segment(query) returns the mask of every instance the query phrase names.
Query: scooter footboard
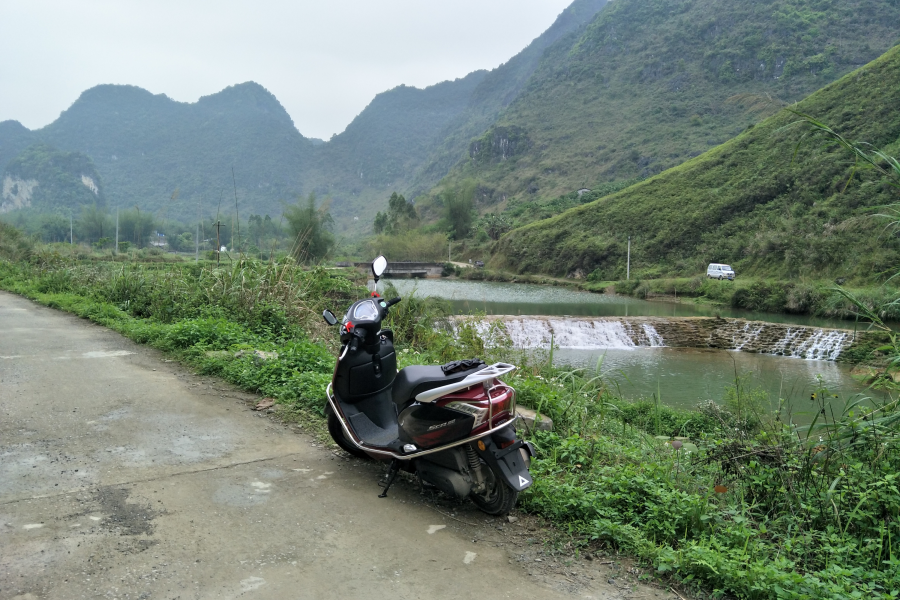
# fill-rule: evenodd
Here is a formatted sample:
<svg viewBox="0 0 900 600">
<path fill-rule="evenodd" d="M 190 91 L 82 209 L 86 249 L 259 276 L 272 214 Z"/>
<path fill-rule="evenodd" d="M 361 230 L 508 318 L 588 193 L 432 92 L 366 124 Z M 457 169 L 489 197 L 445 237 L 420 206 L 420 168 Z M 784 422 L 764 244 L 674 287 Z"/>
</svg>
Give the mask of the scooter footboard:
<svg viewBox="0 0 900 600">
<path fill-rule="evenodd" d="M 474 444 L 479 455 L 494 472 L 502 475 L 503 479 L 509 487 L 518 492 L 525 490 L 532 485 L 532 479 L 528 467 L 528 462 L 534 454 L 533 447 L 529 443 L 518 440 L 506 448 L 500 449 L 492 436 L 486 436 Z M 501 431 L 498 435 L 502 436 L 506 431 Z M 484 450 L 480 449 L 483 442 Z"/>
</svg>

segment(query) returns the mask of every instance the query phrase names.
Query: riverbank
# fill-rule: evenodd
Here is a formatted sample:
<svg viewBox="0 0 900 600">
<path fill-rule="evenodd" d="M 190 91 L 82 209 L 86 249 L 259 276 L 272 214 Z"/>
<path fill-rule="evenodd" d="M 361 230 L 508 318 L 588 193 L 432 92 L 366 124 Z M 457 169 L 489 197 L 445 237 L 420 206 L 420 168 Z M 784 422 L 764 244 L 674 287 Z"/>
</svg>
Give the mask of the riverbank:
<svg viewBox="0 0 900 600">
<path fill-rule="evenodd" d="M 810 428 L 800 428 L 763 410 L 757 393 L 737 379 L 717 403 L 706 403 L 689 412 L 667 408 L 658 401 L 623 403 L 602 371 L 554 369 L 538 356 L 516 355 L 509 347 L 486 348 L 475 327 L 466 327 L 455 337 L 447 333 L 439 304 L 412 297 L 397 305 L 391 317 L 401 364 L 432 364 L 475 355 L 515 362 L 523 368 L 508 381 L 519 391 L 519 402 L 551 417 L 555 431 L 528 433 L 539 454 L 532 464 L 535 486 L 519 500 L 522 509 L 545 517 L 571 533 L 572 548 L 591 551 L 602 548 L 633 555 L 665 576 L 698 588 L 748 598 L 842 598 L 861 592 L 865 597 L 886 598 L 900 586 L 900 494 L 897 490 L 899 417 L 895 402 L 868 409 L 843 404 Z M 307 269 L 293 262 L 237 261 L 226 268 L 208 264 L 152 266 L 104 263 L 81 264 L 39 247 L 14 260 L 0 258 L 0 287 L 115 329 L 136 341 L 156 347 L 200 372 L 219 375 L 243 388 L 275 398 L 286 410 L 311 423 L 322 423 L 323 391 L 334 365 L 335 337 L 321 322 L 321 308 L 339 310 L 366 293 L 353 276 L 323 269 Z M 824 401 L 829 392 L 819 389 L 812 401 Z"/>
</svg>

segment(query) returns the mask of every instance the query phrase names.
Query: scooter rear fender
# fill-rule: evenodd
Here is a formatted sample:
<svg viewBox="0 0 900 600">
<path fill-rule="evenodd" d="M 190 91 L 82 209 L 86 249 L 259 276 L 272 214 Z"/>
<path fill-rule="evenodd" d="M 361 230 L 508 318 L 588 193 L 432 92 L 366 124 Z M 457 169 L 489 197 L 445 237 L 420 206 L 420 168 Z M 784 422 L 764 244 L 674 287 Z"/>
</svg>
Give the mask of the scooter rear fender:
<svg viewBox="0 0 900 600">
<path fill-rule="evenodd" d="M 534 449 L 531 444 L 520 440 L 515 442 L 506 448 L 500 449 L 495 442 L 492 436 L 486 436 L 474 445 L 479 455 L 495 473 L 500 473 L 507 485 L 515 491 L 520 492 L 530 487 L 533 481 L 528 468 L 528 461 L 534 454 Z M 505 431 L 500 431 L 500 435 L 505 437 Z M 528 457 L 523 456 L 523 448 Z M 481 443 L 484 443 L 484 450 L 481 449 Z"/>
</svg>

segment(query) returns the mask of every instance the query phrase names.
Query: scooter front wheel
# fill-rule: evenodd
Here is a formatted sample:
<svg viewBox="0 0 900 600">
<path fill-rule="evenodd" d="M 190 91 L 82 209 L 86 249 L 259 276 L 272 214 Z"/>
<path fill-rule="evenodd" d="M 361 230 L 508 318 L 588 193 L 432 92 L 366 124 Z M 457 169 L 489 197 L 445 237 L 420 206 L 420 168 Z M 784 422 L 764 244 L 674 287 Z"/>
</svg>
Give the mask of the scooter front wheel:
<svg viewBox="0 0 900 600">
<path fill-rule="evenodd" d="M 502 479 L 502 475 L 483 465 L 486 477 L 485 490 L 481 493 L 472 492 L 469 497 L 479 509 L 489 515 L 501 515 L 508 514 L 515 506 L 519 493 L 508 486 Z"/>
<path fill-rule="evenodd" d="M 340 420 L 334 412 L 329 402 L 325 409 L 327 420 L 328 431 L 332 438 L 339 447 L 354 456 L 361 458 L 369 458 L 369 456 L 346 439 Z"/>
</svg>

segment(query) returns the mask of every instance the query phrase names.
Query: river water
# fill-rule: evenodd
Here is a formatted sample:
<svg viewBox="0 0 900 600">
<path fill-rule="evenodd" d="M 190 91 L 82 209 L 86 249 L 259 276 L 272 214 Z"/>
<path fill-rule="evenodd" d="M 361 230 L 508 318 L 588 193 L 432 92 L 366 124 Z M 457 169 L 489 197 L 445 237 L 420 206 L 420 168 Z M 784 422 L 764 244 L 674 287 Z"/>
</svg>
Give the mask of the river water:
<svg viewBox="0 0 900 600">
<path fill-rule="evenodd" d="M 594 369 L 601 362 L 600 371 L 611 385 L 616 386 L 624 398 L 649 398 L 658 393 L 664 404 L 689 408 L 704 400 L 721 401 L 738 377 L 744 389 L 765 391 L 774 407 L 784 398 L 798 420 L 805 421 L 811 408 L 810 395 L 824 388 L 843 399 L 862 393 L 874 395 L 851 377 L 849 365 L 826 360 L 813 360 L 734 351 L 648 347 L 564 348 L 554 350 L 554 364 Z M 413 294 L 446 299 L 456 314 L 626 317 L 672 317 L 721 316 L 816 327 L 852 329 L 854 323 L 795 315 L 757 313 L 698 304 L 690 300 L 682 302 L 645 301 L 616 295 L 598 294 L 555 287 L 526 284 L 482 282 L 442 279 L 398 280 L 390 280 L 402 296 Z"/>
</svg>

